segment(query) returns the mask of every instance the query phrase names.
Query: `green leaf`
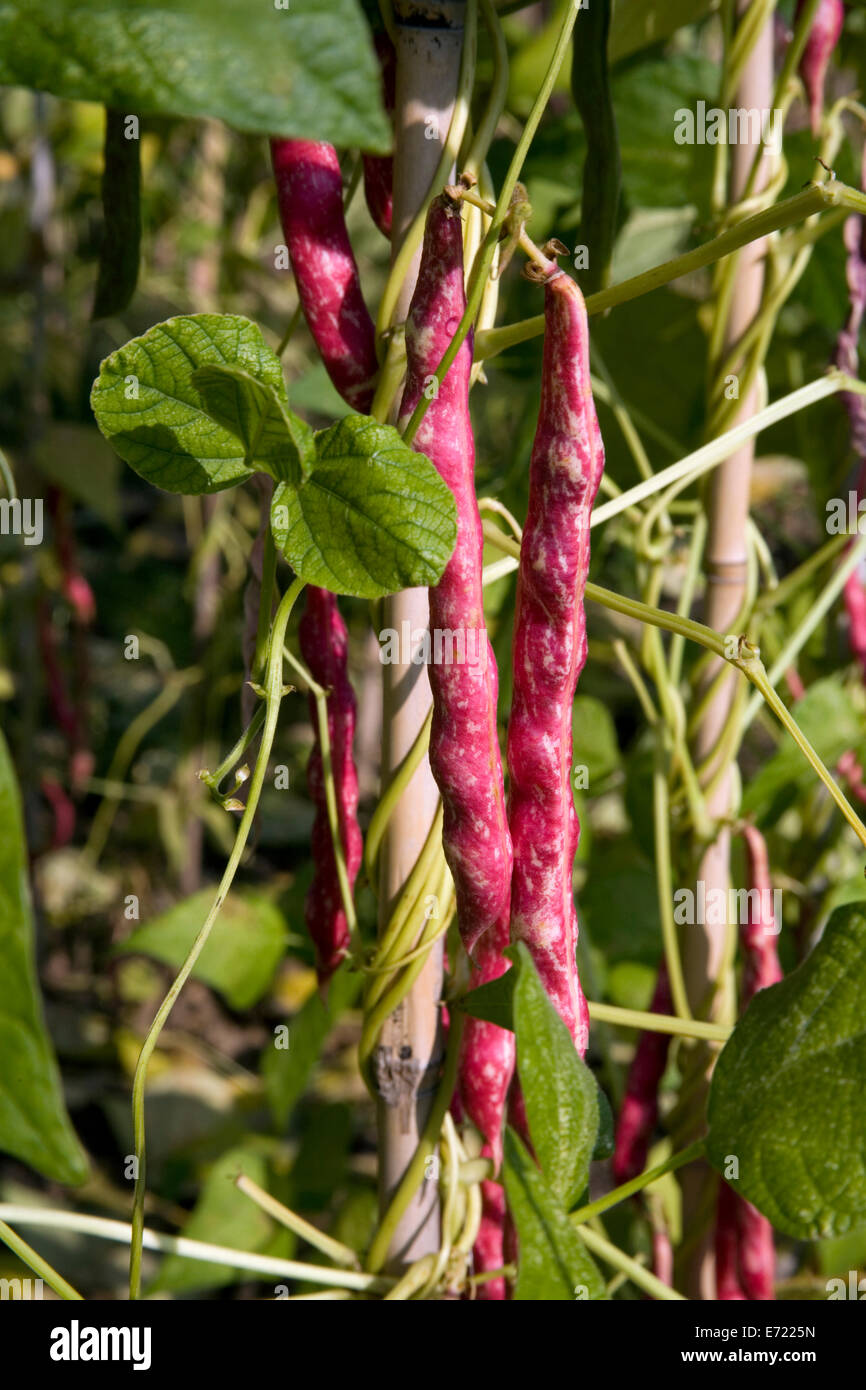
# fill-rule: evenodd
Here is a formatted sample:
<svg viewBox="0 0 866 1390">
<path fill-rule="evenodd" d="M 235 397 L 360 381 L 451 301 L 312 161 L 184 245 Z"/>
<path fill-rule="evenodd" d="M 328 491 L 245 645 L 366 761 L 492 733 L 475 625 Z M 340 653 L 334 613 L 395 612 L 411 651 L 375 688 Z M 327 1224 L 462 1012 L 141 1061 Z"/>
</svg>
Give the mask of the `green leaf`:
<svg viewBox="0 0 866 1390">
<path fill-rule="evenodd" d="M 232 1008 L 241 1011 L 249 1008 L 267 993 L 278 965 L 284 954 L 288 933 L 285 921 L 279 909 L 268 898 L 258 894 L 233 892 L 223 903 L 208 940 L 191 974 L 221 992 Z M 148 955 L 176 969 L 182 964 L 213 903 L 215 889 L 204 888 L 138 928 L 114 949 L 119 953 Z"/>
<path fill-rule="evenodd" d="M 561 1206 L 568 1210 L 588 1184 L 590 1162 L 599 1128 L 598 1084 L 576 1051 L 572 1037 L 546 993 L 526 944 L 519 942 L 511 953 L 516 965 L 506 974 L 516 973 L 513 1002 L 518 1071 L 524 1099 L 531 1138 L 542 1172 Z"/>
<path fill-rule="evenodd" d="M 256 325 L 242 316 L 204 314 L 174 318 L 156 325 L 103 360 L 90 400 L 99 428 L 121 457 L 142 477 L 166 491 L 193 494 L 218 492 L 252 475 L 241 436 L 209 416 L 193 378 L 198 369 L 212 365 L 237 368 L 275 392 L 283 402 L 286 398 L 281 366 Z"/>
<path fill-rule="evenodd" d="M 763 1212 L 776 1228 L 796 1238 L 837 1237 L 866 1224 L 866 1088 L 866 1019 L 862 1010 L 866 984 L 866 911 L 858 904 L 837 909 L 811 955 L 785 981 L 757 993 L 717 1060 L 710 1091 L 708 1152 L 712 1164 L 724 1174 L 732 1156 L 739 1161 L 739 1177 L 731 1186 Z"/>
<path fill-rule="evenodd" d="M 5 739 L 0 731 L 0 982 L 0 1148 L 55 1182 L 73 1184 L 85 1181 L 90 1168 L 67 1115 L 58 1067 L 43 1017 L 34 959 L 34 932 L 28 881 L 27 857 L 19 789 Z"/>
<path fill-rule="evenodd" d="M 198 368 L 192 375 L 192 380 L 210 417 L 240 439 L 243 445 L 245 466 L 269 472 L 275 479 L 296 484 L 308 477 L 315 459 L 314 433 L 306 423 L 288 409 L 283 385 L 279 391 L 269 383 L 261 381 L 240 368 L 211 364 Z"/>
<path fill-rule="evenodd" d="M 515 1301 L 571 1301 L 584 1298 L 597 1300 L 605 1298 L 605 1286 L 599 1271 L 565 1212 L 559 1204 L 515 1132 L 510 1127 L 506 1130 L 503 1176 L 509 1210 L 514 1219 L 519 1245 L 518 1275 L 514 1297 Z"/>
<path fill-rule="evenodd" d="M 268 1185 L 268 1167 L 264 1157 L 242 1146 L 225 1153 L 210 1169 L 192 1213 L 183 1230 L 185 1237 L 248 1252 L 262 1252 L 276 1233 L 273 1221 L 248 1197 L 235 1186 L 234 1179 L 242 1172 L 267 1191 Z M 163 1261 L 158 1276 L 146 1292 L 187 1292 L 222 1287 L 251 1277 L 248 1272 L 241 1273 L 231 1266 L 190 1259 L 176 1255 L 168 1255 Z"/>
<path fill-rule="evenodd" d="M 220 118 L 239 130 L 289 137 L 300 137 L 381 151 L 389 149 L 391 136 L 381 108 L 380 77 L 368 30 L 355 0 L 292 0 L 288 7 L 232 0 L 92 0 L 6 0 L 0 7 L 0 84 L 33 87 L 66 98 L 100 102 L 129 114 Z"/>
<path fill-rule="evenodd" d="M 284 1130 L 290 1114 L 305 1089 L 312 1071 L 320 1056 L 323 1043 L 340 1015 L 351 1005 L 360 990 L 361 976 L 343 967 L 336 972 L 329 984 L 327 1005 L 316 991 L 288 1024 L 288 1046 L 284 1048 L 272 1044 L 264 1050 L 261 1062 L 261 1072 L 275 1125 L 278 1130 Z"/>
<path fill-rule="evenodd" d="M 127 138 L 127 117 L 123 112 L 107 109 L 102 186 L 103 224 L 98 276 L 92 315 L 96 319 L 120 313 L 128 306 L 136 287 L 139 269 L 141 226 L 140 203 L 140 142 L 137 131 L 133 138 Z"/>
<path fill-rule="evenodd" d="M 373 598 L 414 586 L 428 586 L 438 583 L 456 541 L 456 512 L 453 495 L 428 459 L 405 445 L 395 428 L 353 414 L 316 436 L 317 458 L 311 477 L 296 489 L 284 483 L 275 490 L 270 514 L 275 543 L 301 579 L 334 592 Z"/>
</svg>

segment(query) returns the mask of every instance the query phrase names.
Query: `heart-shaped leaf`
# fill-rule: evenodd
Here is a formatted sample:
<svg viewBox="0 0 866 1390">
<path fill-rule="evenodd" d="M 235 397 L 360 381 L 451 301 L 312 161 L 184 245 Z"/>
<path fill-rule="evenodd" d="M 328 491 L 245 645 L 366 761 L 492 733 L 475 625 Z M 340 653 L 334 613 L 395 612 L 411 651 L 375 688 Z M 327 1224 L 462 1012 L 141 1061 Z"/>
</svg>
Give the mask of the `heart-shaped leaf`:
<svg viewBox="0 0 866 1390">
<path fill-rule="evenodd" d="M 801 1239 L 842 1235 L 866 1223 L 866 1026 L 863 1003 L 866 992 L 866 915 L 863 904 L 852 904 L 835 910 L 818 945 L 800 967 L 780 983 L 756 994 L 717 1060 L 710 1089 L 708 1152 L 712 1164 L 729 1179 L 737 1192 L 760 1209 L 777 1229 Z"/>
<path fill-rule="evenodd" d="M 193 378 L 200 368 L 214 366 L 239 370 L 273 392 L 281 403 L 287 401 L 281 366 L 254 323 L 241 316 L 205 314 L 172 318 L 123 346 L 104 360 L 90 397 L 99 428 L 123 459 L 142 477 L 166 491 L 190 494 L 218 492 L 243 480 L 253 472 L 242 436 L 210 416 Z"/>
<path fill-rule="evenodd" d="M 317 456 L 311 476 L 297 488 L 282 483 L 275 491 L 271 511 L 271 524 L 276 544 L 301 579 L 334 592 L 373 598 L 414 586 L 437 584 L 456 542 L 456 511 L 452 493 L 428 459 L 406 446 L 396 430 L 364 416 L 351 415 L 316 436 Z"/>
</svg>

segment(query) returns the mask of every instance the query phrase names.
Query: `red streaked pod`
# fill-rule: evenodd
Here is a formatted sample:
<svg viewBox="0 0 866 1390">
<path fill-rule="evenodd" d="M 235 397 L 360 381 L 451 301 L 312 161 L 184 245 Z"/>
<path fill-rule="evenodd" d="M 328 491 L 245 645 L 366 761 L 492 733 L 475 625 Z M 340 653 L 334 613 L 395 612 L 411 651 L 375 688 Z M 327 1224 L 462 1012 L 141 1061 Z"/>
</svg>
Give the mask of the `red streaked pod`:
<svg viewBox="0 0 866 1390">
<path fill-rule="evenodd" d="M 430 458 L 454 495 L 457 514 L 457 544 L 438 585 L 430 590 L 431 654 L 429 672 L 433 701 L 429 762 L 443 800 L 443 848 L 454 880 L 458 924 L 464 947 L 479 968 L 473 984 L 493 980 L 508 967 L 501 954 L 509 939 L 509 912 L 512 863 L 497 726 L 498 676 L 484 621 L 482 577 L 483 538 L 474 485 L 474 444 L 468 402 L 472 356 L 472 340 L 467 338 L 426 411 L 413 444 Z M 461 207 L 446 194 L 435 199 L 428 213 L 417 283 L 406 323 L 407 375 L 399 425 L 404 426 L 432 378 L 465 310 Z M 468 1019 L 459 1064 L 457 1092 L 461 1108 L 482 1134 L 485 1154 L 501 1164 L 503 1115 L 514 1064 L 514 1034 L 486 1022 Z M 505 1201 L 495 1183 L 486 1183 L 481 1238 L 475 1250 L 476 1272 L 500 1266 Z M 495 1281 L 479 1295 L 489 1301 L 504 1295 Z"/>
<path fill-rule="evenodd" d="M 349 405 L 361 413 L 369 412 L 377 369 L 374 326 L 362 294 L 358 270 L 345 225 L 341 171 L 335 150 L 329 143 L 275 138 L 270 141 L 281 222 L 305 318 L 332 383 Z"/>
<path fill-rule="evenodd" d="M 645 1169 L 650 1145 L 658 1116 L 658 1088 L 666 1067 L 670 1041 L 670 1035 L 646 1030 L 640 1037 L 629 1072 L 625 1094 L 618 1118 L 612 1167 L 616 1183 L 621 1184 L 631 1180 Z M 650 1009 L 653 1013 L 671 1013 L 673 1008 L 666 968 L 662 963 Z"/>
<path fill-rule="evenodd" d="M 387 239 L 391 238 L 393 204 L 393 155 L 380 156 L 364 154 L 362 158 L 365 200 L 373 222 Z M 387 34 L 382 33 L 375 36 L 375 45 L 381 68 L 383 103 L 389 119 L 393 115 L 395 96 L 396 64 L 396 52 Z"/>
<path fill-rule="evenodd" d="M 350 887 L 354 885 L 362 855 L 362 838 L 357 818 L 358 786 L 353 754 L 353 744 L 356 710 L 354 694 L 347 673 L 347 632 L 334 594 L 311 586 L 307 591 L 307 605 L 299 625 L 300 651 L 315 680 L 328 690 L 327 705 L 329 738 L 340 834 Z M 305 904 L 305 918 L 315 949 L 319 983 L 325 985 L 340 963 L 349 945 L 349 929 L 342 903 L 327 808 L 316 704 L 311 696 L 310 711 L 316 738 L 307 769 L 308 788 L 317 809 L 312 832 L 313 879 Z"/>
<path fill-rule="evenodd" d="M 814 136 L 819 134 L 824 103 L 824 91 L 826 74 L 830 59 L 841 33 L 845 16 L 843 0 L 821 0 L 817 11 L 801 58 L 799 71 L 805 87 L 810 110 L 811 129 Z M 796 18 L 797 20 L 807 0 L 798 0 Z"/>
<path fill-rule="evenodd" d="M 545 281 L 545 333 L 540 410 L 531 459 L 528 514 L 522 542 L 516 602 L 513 653 L 514 696 L 508 730 L 509 816 L 514 855 L 510 936 L 528 946 L 545 987 L 583 1056 L 587 1046 L 588 1016 L 576 969 L 577 920 L 572 889 L 572 871 L 579 833 L 571 786 L 572 710 L 577 681 L 588 653 L 583 599 L 590 555 L 589 522 L 605 461 L 590 382 L 588 325 L 583 296 L 575 281 L 554 266 Z"/>
<path fill-rule="evenodd" d="M 370 409 L 377 369 L 374 326 L 361 292 L 359 275 L 345 223 L 341 172 L 335 149 L 325 142 L 271 139 L 271 149 L 281 221 L 306 321 L 332 382 L 349 405 L 363 414 Z M 356 705 L 347 672 L 347 634 L 334 594 L 313 587 L 307 589 L 306 610 L 299 629 L 302 653 L 315 680 L 329 690 L 328 709 L 332 763 L 342 842 L 351 885 L 360 863 L 361 836 L 357 821 L 358 785 L 352 750 Z M 320 982 L 325 983 L 339 963 L 348 944 L 348 928 L 340 896 L 326 807 L 315 703 L 311 701 L 315 740 L 308 766 L 308 785 L 317 809 L 312 838 L 315 873 L 304 912 L 315 947 Z"/>
<path fill-rule="evenodd" d="M 431 657 L 428 670 L 434 699 L 429 760 L 444 802 L 443 848 L 454 880 L 458 923 L 463 944 L 471 957 L 484 935 L 506 930 L 512 862 L 496 721 L 497 674 L 484 620 L 482 580 L 482 533 L 474 486 L 474 443 L 467 402 L 473 345 L 467 337 L 428 408 L 415 437 L 414 447 L 429 457 L 455 496 L 458 530 L 456 546 L 438 585 L 430 590 Z M 418 278 L 406 325 L 407 376 L 399 423 L 403 429 L 425 389 L 430 391 L 433 375 L 458 325 L 465 306 L 460 207 L 446 195 L 439 196 L 429 209 Z"/>
</svg>

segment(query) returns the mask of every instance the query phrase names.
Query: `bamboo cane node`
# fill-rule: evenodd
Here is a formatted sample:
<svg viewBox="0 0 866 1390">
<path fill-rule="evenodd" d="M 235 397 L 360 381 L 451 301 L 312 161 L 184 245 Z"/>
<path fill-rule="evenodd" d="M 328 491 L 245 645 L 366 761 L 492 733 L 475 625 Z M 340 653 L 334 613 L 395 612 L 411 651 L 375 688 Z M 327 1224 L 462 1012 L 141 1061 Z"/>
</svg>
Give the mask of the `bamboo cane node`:
<svg viewBox="0 0 866 1390">
<path fill-rule="evenodd" d="M 372 1061 L 373 1078 L 376 1091 L 383 1103 L 392 1108 L 397 1108 L 408 1117 L 408 1109 L 418 1092 L 425 1068 L 420 1060 L 413 1056 L 411 1046 L 405 1043 L 396 1054 L 392 1047 L 380 1044 L 375 1049 Z"/>
<path fill-rule="evenodd" d="M 465 0 L 395 0 L 394 9 L 395 17 L 400 27 L 435 28 L 454 30 L 462 30 L 464 26 Z"/>
</svg>

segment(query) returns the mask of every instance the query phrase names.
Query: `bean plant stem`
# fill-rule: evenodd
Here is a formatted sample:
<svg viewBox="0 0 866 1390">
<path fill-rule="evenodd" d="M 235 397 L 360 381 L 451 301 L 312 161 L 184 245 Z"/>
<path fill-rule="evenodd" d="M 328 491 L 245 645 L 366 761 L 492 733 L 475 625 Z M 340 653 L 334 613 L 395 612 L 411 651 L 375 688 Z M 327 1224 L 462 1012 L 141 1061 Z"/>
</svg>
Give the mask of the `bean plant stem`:
<svg viewBox="0 0 866 1390">
<path fill-rule="evenodd" d="M 833 181 L 828 183 L 816 184 L 726 229 L 723 233 L 692 250 L 588 297 L 585 305 L 590 316 L 610 310 L 695 271 L 711 265 L 752 242 L 828 209 L 843 207 L 862 213 L 866 211 L 866 195 L 848 185 Z M 475 340 L 474 353 L 476 360 L 486 360 L 504 350 L 540 335 L 544 332 L 544 315 L 537 315 L 517 323 L 480 332 Z"/>
<path fill-rule="evenodd" d="M 658 1300 L 667 1301 L 681 1301 L 684 1296 L 665 1284 L 637 1261 L 627 1255 L 617 1246 L 589 1227 L 585 1225 L 579 1228 L 579 1234 L 589 1250 L 604 1262 L 626 1274 L 633 1283 Z"/>
<path fill-rule="evenodd" d="M 667 1174 L 704 1157 L 705 1153 L 705 1141 L 701 1139 L 694 1142 L 684 1149 L 674 1154 L 658 1165 L 646 1170 L 630 1181 L 617 1187 L 599 1199 L 572 1212 L 569 1219 L 576 1225 L 581 1226 L 624 1201 Z"/>
<path fill-rule="evenodd" d="M 0 1241 L 4 1244 L 43 1281 L 58 1294 L 61 1299 L 68 1301 L 83 1301 L 81 1294 L 66 1280 L 4 1221 L 0 1219 Z"/>
<path fill-rule="evenodd" d="M 731 1029 L 725 1026 L 692 1018 L 685 1018 L 630 1009 L 604 1003 L 590 1001 L 588 1005 L 591 1019 L 621 1026 L 685 1037 L 700 1038 L 725 1043 L 729 1037 Z"/>
<path fill-rule="evenodd" d="M 142 1247 L 156 1252 L 203 1262 L 228 1266 L 262 1276 L 273 1276 L 342 1287 L 370 1293 L 385 1293 L 394 1285 L 391 1277 L 371 1275 L 361 1271 L 341 1270 L 239 1250 L 182 1236 L 178 1237 L 144 1228 L 142 1232 Z M 124 1221 L 64 1210 L 0 1203 L 0 1216 L 19 1225 L 27 1225 L 91 1236 L 124 1245 L 131 1242 L 132 1226 Z"/>
</svg>

